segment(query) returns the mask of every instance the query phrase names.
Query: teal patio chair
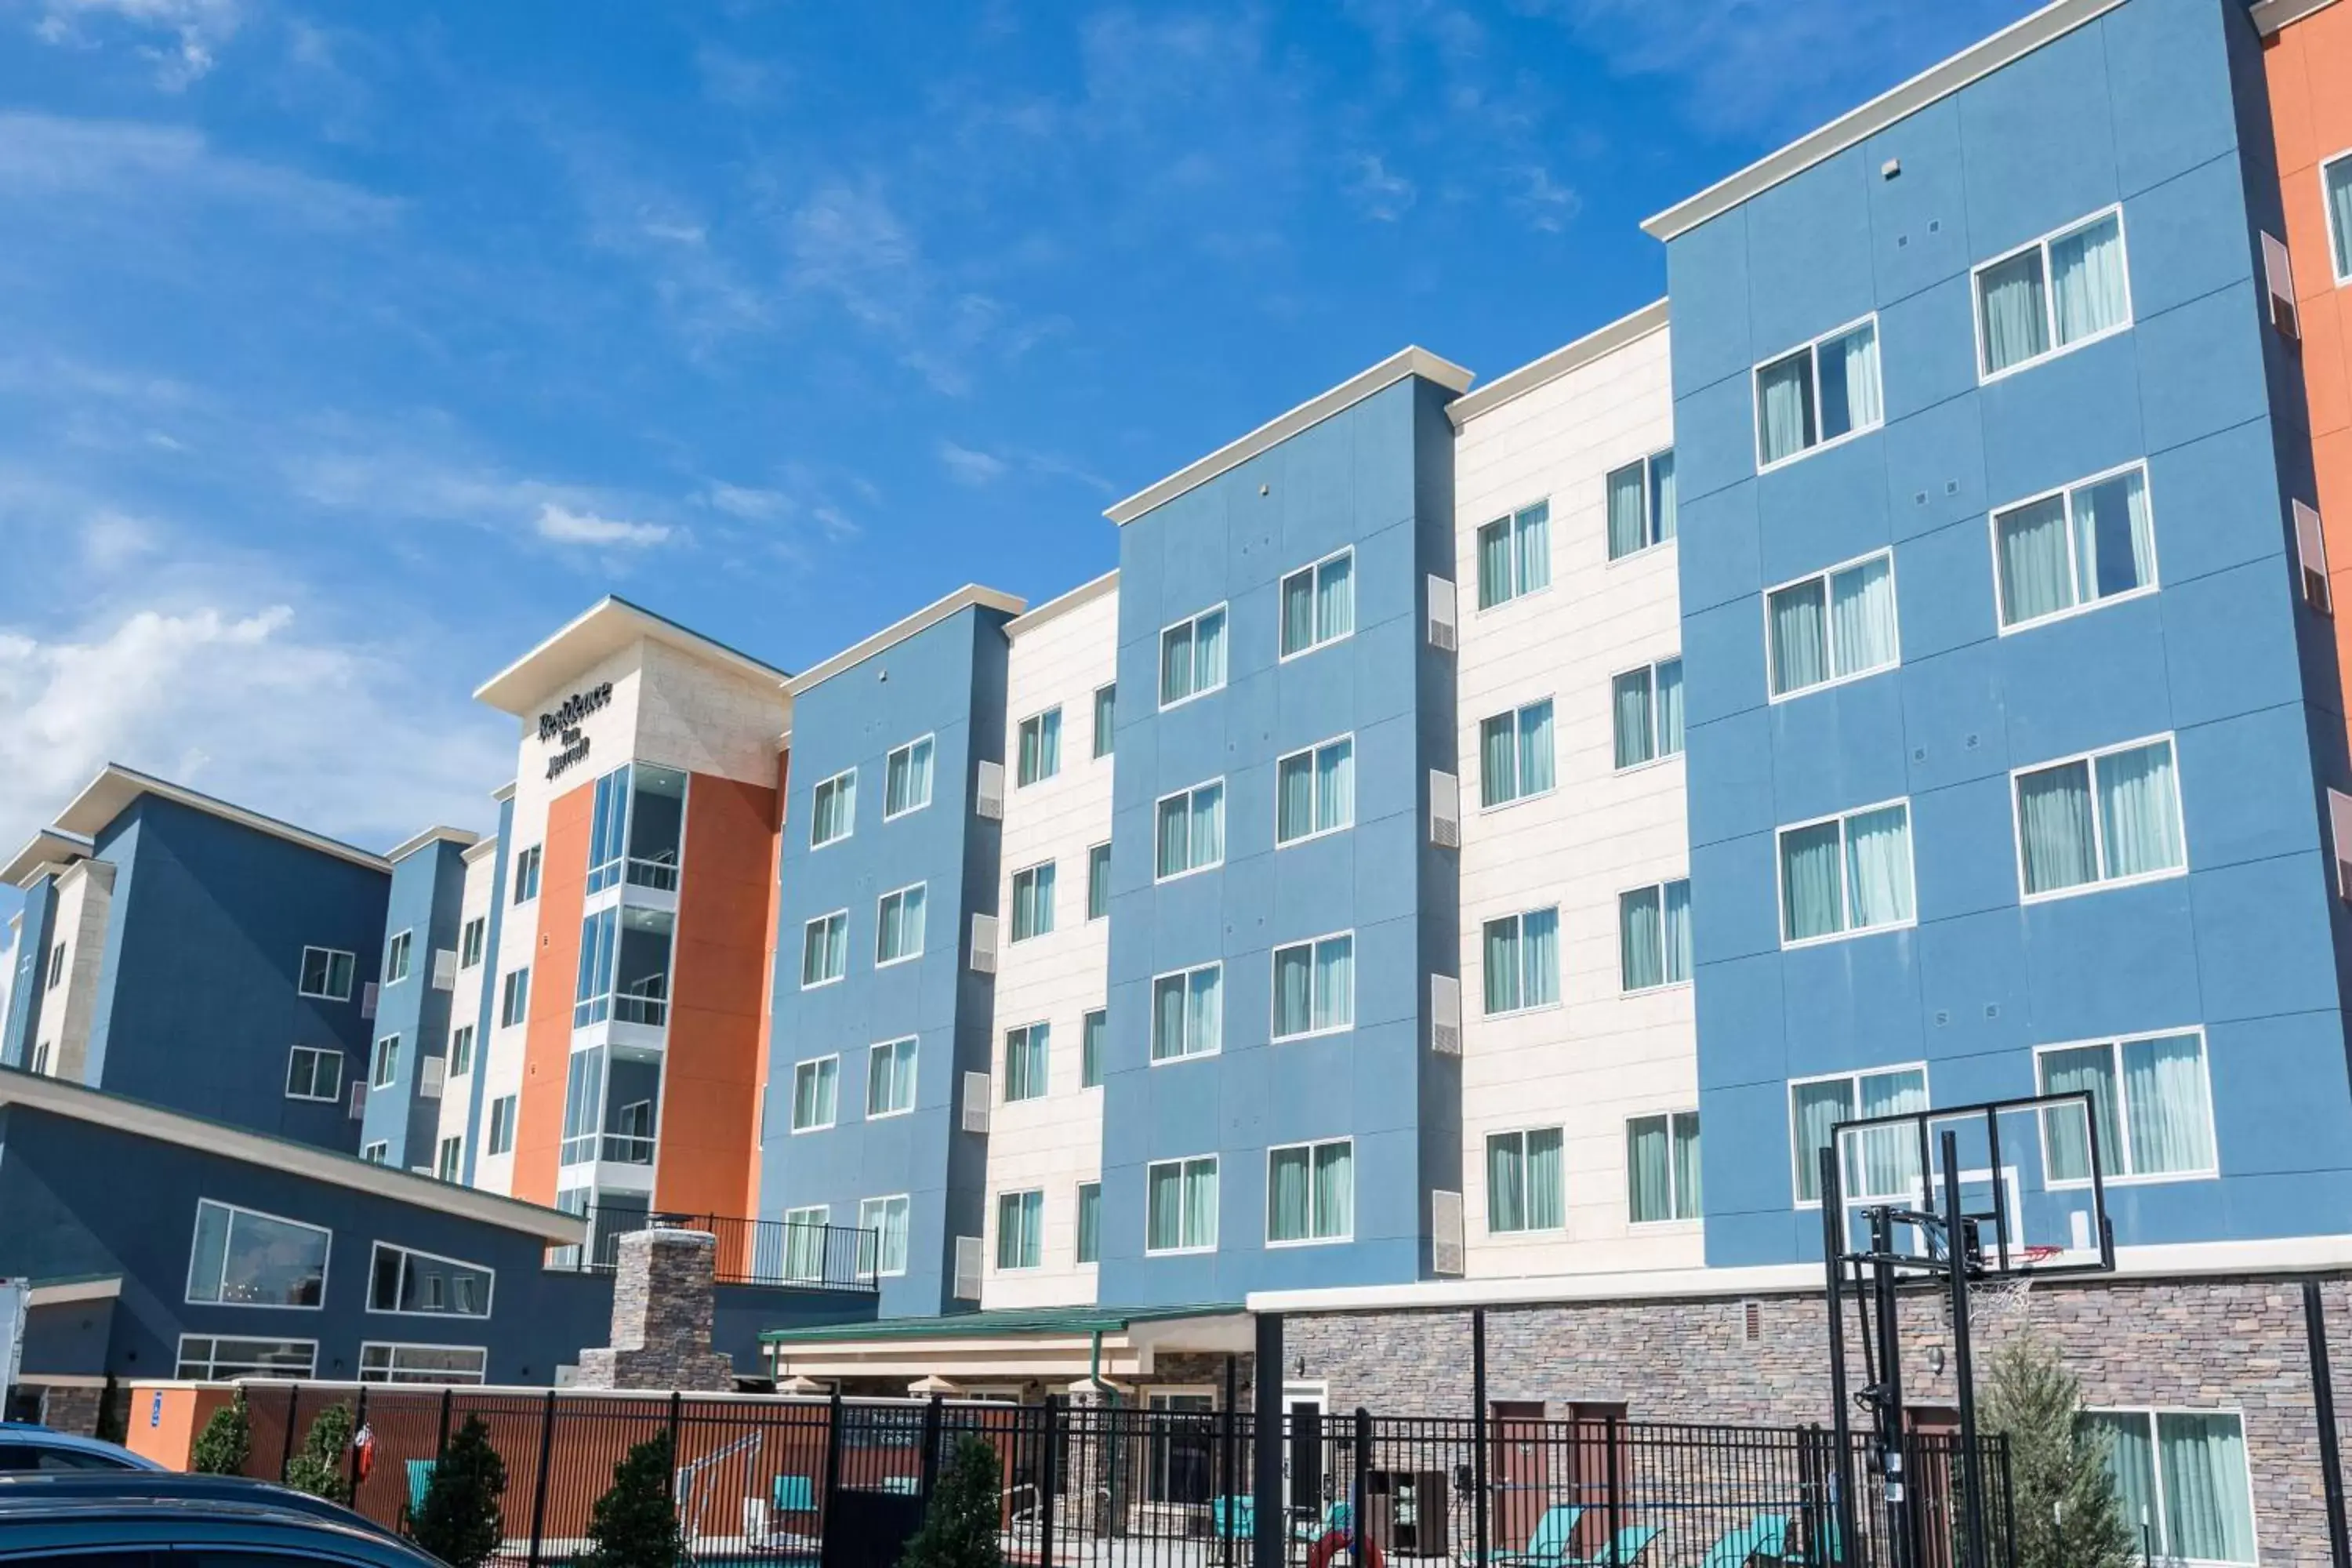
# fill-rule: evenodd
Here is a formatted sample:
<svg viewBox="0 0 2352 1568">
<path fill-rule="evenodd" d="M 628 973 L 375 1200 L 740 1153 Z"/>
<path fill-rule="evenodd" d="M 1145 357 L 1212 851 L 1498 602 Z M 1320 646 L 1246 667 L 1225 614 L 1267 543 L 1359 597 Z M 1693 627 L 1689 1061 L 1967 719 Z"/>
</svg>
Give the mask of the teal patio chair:
<svg viewBox="0 0 2352 1568">
<path fill-rule="evenodd" d="M 1299 1510 L 1304 1516 L 1293 1527 L 1292 1534 L 1296 1540 L 1311 1543 L 1318 1541 L 1333 1531 L 1348 1531 L 1350 1528 L 1350 1509 L 1347 1500 L 1334 1500 L 1327 1505 L 1319 1519 L 1309 1510 Z"/>
<path fill-rule="evenodd" d="M 1719 1539 L 1702 1561 L 1701 1568 L 1744 1568 L 1759 1557 L 1778 1560 L 1785 1554 L 1790 1521 L 1784 1515 L 1760 1515 Z"/>
<path fill-rule="evenodd" d="M 1621 1527 L 1614 1540 L 1605 1543 L 1592 1558 L 1564 1556 L 1559 1560 L 1559 1568 L 1633 1568 L 1663 1532 L 1658 1527 L 1646 1524 L 1633 1524 Z"/>
<path fill-rule="evenodd" d="M 1554 1504 L 1547 1509 L 1523 1548 L 1490 1552 L 1486 1562 L 1497 1568 L 1559 1568 L 1569 1561 L 1569 1548 L 1584 1510 L 1580 1505 Z"/>
<path fill-rule="evenodd" d="M 397 1526 L 403 1533 L 407 1533 L 416 1517 L 421 1511 L 436 1465 L 436 1460 L 425 1458 L 409 1458 L 404 1465 L 407 1497 Z"/>
<path fill-rule="evenodd" d="M 777 1514 L 814 1513 L 816 1509 L 812 1478 L 804 1476 L 789 1476 L 779 1474 L 772 1479 L 772 1506 Z"/>
<path fill-rule="evenodd" d="M 1255 1534 L 1255 1498 L 1251 1496 L 1219 1496 L 1212 1500 L 1213 1533 L 1220 1540 L 1247 1540 Z"/>
</svg>

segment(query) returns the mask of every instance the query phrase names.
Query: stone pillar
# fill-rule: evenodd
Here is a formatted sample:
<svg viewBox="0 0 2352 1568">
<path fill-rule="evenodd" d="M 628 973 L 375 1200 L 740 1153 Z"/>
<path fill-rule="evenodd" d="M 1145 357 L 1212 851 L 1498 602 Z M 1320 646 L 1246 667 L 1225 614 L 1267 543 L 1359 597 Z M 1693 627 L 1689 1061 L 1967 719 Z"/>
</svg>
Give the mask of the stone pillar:
<svg viewBox="0 0 2352 1568">
<path fill-rule="evenodd" d="M 709 1232 L 649 1227 L 619 1237 L 609 1347 L 583 1350 L 578 1364 L 578 1387 L 726 1393 L 735 1386 L 731 1360 L 713 1352 L 715 1237 Z"/>
<path fill-rule="evenodd" d="M 1062 1475 L 1063 1490 L 1057 1510 L 1066 1527 L 1102 1538 L 1124 1532 L 1112 1499 L 1121 1479 L 1113 1473 L 1113 1457 L 1120 1445 L 1112 1439 L 1109 1413 L 1124 1404 L 1118 1385 L 1083 1378 L 1066 1385 L 1066 1409 L 1069 1436 Z"/>
</svg>

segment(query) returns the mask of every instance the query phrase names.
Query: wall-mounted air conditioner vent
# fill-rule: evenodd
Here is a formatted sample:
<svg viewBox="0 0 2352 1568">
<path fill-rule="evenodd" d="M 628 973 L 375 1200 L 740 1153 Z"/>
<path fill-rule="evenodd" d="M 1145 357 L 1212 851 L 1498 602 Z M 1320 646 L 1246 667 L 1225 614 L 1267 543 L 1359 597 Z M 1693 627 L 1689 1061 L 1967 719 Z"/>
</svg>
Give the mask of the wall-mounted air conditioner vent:
<svg viewBox="0 0 2352 1568">
<path fill-rule="evenodd" d="M 2263 231 L 2261 236 L 2270 318 L 2275 329 L 2289 339 L 2299 339 L 2299 320 L 2293 275 L 2291 256 L 2285 245 L 2273 235 Z"/>
<path fill-rule="evenodd" d="M 458 955 L 455 949 L 436 949 L 434 954 L 431 984 L 435 990 L 453 992 L 458 969 Z"/>
<path fill-rule="evenodd" d="M 971 968 L 978 973 L 993 974 L 997 972 L 999 945 L 999 916 L 985 914 L 976 914 L 972 917 L 971 946 Z"/>
<path fill-rule="evenodd" d="M 1433 974 L 1430 977 L 1431 1041 L 1433 1050 L 1442 1055 L 1461 1056 L 1463 1048 L 1460 981 L 1455 977 Z"/>
<path fill-rule="evenodd" d="M 1430 774 L 1430 842 L 1440 847 L 1456 849 L 1461 846 L 1461 810 L 1459 780 L 1454 773 L 1433 769 Z"/>
<path fill-rule="evenodd" d="M 1463 1195 L 1457 1191 L 1432 1190 L 1432 1271 L 1440 1276 L 1460 1277 L 1465 1272 L 1466 1258 Z"/>
<path fill-rule="evenodd" d="M 984 1253 L 982 1237 L 959 1236 L 956 1239 L 953 1295 L 956 1300 L 975 1301 L 981 1299 Z"/>
<path fill-rule="evenodd" d="M 961 1129 L 967 1132 L 985 1134 L 989 1131 L 992 1091 L 992 1076 L 986 1072 L 970 1071 L 963 1074 L 963 1101 L 961 1118 Z"/>
<path fill-rule="evenodd" d="M 1427 616 L 1427 640 L 1432 647 L 1446 652 L 1458 652 L 1457 595 L 1455 585 L 1452 581 L 1433 574 L 1427 578 L 1428 608 Z"/>
<path fill-rule="evenodd" d="M 993 820 L 1001 820 L 1003 815 L 1004 784 L 1004 768 L 1003 763 L 991 761 L 978 763 L 975 795 L 975 810 L 978 816 Z"/>
<path fill-rule="evenodd" d="M 2332 615 L 2332 599 L 2326 543 L 2320 513 L 2299 500 L 2292 502 L 2303 592 L 2307 603 L 2318 613 Z"/>
</svg>

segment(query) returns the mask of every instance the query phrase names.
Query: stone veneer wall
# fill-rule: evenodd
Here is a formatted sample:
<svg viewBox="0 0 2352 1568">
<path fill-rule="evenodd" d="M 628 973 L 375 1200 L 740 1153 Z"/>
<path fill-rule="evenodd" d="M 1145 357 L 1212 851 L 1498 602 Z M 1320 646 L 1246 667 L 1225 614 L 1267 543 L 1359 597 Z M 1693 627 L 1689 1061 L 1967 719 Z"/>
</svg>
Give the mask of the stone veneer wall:
<svg viewBox="0 0 2352 1568">
<path fill-rule="evenodd" d="M 2235 1279 L 2040 1282 L 2020 1298 L 1979 1292 L 1972 1314 L 1980 1391 L 1992 1352 L 2024 1327 L 2051 1337 L 2082 1381 L 2086 1405 L 2242 1412 L 2262 1563 L 2323 1563 L 2328 1561 L 2318 1443 L 2299 1279 Z M 1558 1416 L 1573 1402 L 1622 1403 L 1630 1419 L 1776 1426 L 1828 1423 L 1827 1311 L 1817 1295 L 1488 1307 L 1486 1316 L 1489 1400 L 1541 1400 Z M 1471 1416 L 1472 1321 L 1467 1309 L 1292 1316 L 1286 1321 L 1286 1358 L 1328 1385 L 1334 1413 L 1364 1405 L 1379 1415 Z M 1956 1403 L 1946 1304 L 1938 1293 L 1906 1295 L 1903 1377 L 1908 1404 L 1950 1407 Z M 2340 1412 L 2352 1403 L 2352 1279 L 2324 1284 Z M 1848 1312 L 1850 1386 L 1862 1384 L 1859 1324 Z M 1946 1371 L 1932 1372 L 1930 1352 L 1946 1351 Z M 2339 1419 L 2346 1452 L 2352 1455 L 2352 1428 Z"/>
<path fill-rule="evenodd" d="M 713 1352 L 715 1238 L 708 1232 L 650 1228 L 620 1237 L 609 1346 L 583 1351 L 578 1364 L 578 1387 L 724 1392 L 735 1387 L 731 1359 Z"/>
</svg>

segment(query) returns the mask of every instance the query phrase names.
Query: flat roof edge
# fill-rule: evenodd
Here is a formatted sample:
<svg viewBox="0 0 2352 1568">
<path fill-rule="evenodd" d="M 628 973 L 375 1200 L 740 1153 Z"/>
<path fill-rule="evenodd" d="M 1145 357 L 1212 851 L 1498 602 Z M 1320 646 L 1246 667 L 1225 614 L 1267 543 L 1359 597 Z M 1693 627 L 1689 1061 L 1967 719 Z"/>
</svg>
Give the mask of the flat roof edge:
<svg viewBox="0 0 2352 1568">
<path fill-rule="evenodd" d="M 2332 5 L 2336 0 L 2261 0 L 2251 8 L 2250 16 L 2259 33 L 2265 37 L 2273 36 L 2284 27 Z"/>
<path fill-rule="evenodd" d="M 462 850 L 469 849 L 479 841 L 480 836 L 473 831 L 447 826 L 434 826 L 422 830 L 386 853 L 385 859 L 396 863 L 434 843 L 446 842 L 455 844 Z"/>
<path fill-rule="evenodd" d="M 971 607 L 994 608 L 1016 618 L 1026 611 L 1026 602 L 1018 596 L 979 584 L 967 584 L 782 682 L 784 691 L 795 698 L 818 685 L 924 630 Z"/>
<path fill-rule="evenodd" d="M 64 856 L 87 856 L 94 853 L 94 843 L 82 836 L 46 827 L 39 829 L 5 867 L 0 867 L 0 884 L 26 888 L 41 874 L 43 867 L 58 862 Z"/>
<path fill-rule="evenodd" d="M 86 805 L 97 809 L 110 785 L 127 792 L 106 817 L 110 822 L 142 795 L 153 795 L 173 803 L 373 870 L 389 871 L 390 863 L 387 858 L 237 805 L 115 763 L 109 763 L 62 810 L 51 831 L 79 835 L 79 831 L 63 825 Z"/>
<path fill-rule="evenodd" d="M 2123 5 L 2126 0 L 2054 0 L 2049 5 L 1940 62 L 1874 99 L 1643 222 L 1642 227 L 1655 238 L 1669 240 L 1864 141 L 1882 130 Z"/>
<path fill-rule="evenodd" d="M 1120 526 L 1234 468 L 1295 435 L 1407 377 L 1417 375 L 1458 394 L 1465 392 L 1475 378 L 1474 372 L 1415 346 L 1407 346 L 1343 383 L 1314 397 L 1108 509 L 1104 515 Z"/>
<path fill-rule="evenodd" d="M 1447 408 L 1448 416 L 1457 430 L 1477 416 L 1669 327 L 1669 301 L 1662 299 L 1598 329 L 1454 401 Z"/>
<path fill-rule="evenodd" d="M 541 669 L 566 641 L 594 631 L 599 622 L 613 617 L 626 619 L 640 637 L 759 680 L 782 682 L 792 679 L 788 672 L 614 594 L 606 595 L 480 684 L 473 692 L 473 699 L 503 712 L 524 716 L 524 708 L 542 699 L 548 687 Z"/>
<path fill-rule="evenodd" d="M 1005 624 L 1004 632 L 1009 638 L 1022 635 L 1116 591 L 1119 573 L 1115 569 L 1026 612 Z"/>
</svg>

